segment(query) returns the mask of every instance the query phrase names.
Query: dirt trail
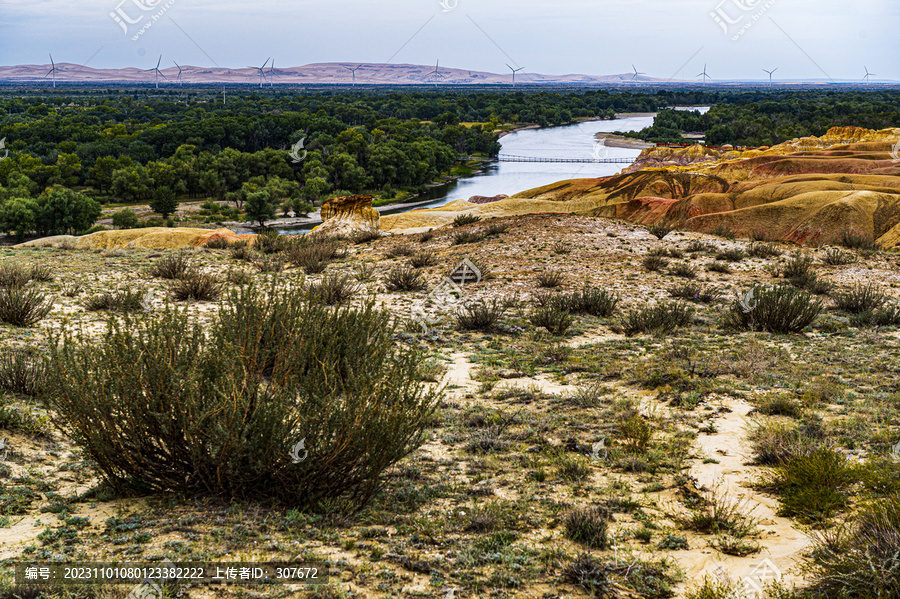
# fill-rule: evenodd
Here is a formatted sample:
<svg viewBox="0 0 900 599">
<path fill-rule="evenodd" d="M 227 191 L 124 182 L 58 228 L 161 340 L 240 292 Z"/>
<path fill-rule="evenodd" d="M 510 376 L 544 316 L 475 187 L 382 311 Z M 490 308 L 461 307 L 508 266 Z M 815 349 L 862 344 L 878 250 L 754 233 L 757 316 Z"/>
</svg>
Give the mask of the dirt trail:
<svg viewBox="0 0 900 599">
<path fill-rule="evenodd" d="M 706 576 L 713 577 L 727 575 L 732 581 L 739 581 L 765 560 L 770 560 L 782 573 L 782 580 L 789 585 L 801 580 L 796 567 L 801 559 L 801 554 L 809 542 L 809 538 L 794 526 L 794 521 L 776 515 L 778 503 L 776 498 L 764 495 L 749 486 L 759 475 L 762 469 L 748 464 L 752 461 L 752 450 L 746 436 L 748 427 L 753 419 L 747 415 L 753 408 L 745 402 L 728 398 L 716 403 L 731 411 L 718 414 L 713 420 L 718 433 L 702 434 L 698 437 L 699 457 L 692 466 L 691 473 L 698 480 L 698 486 L 710 489 L 717 488 L 719 494 L 725 493 L 733 500 L 744 500 L 747 510 L 757 519 L 760 533 L 758 540 L 762 548 L 761 552 L 745 557 L 724 555 L 702 542 L 694 542 L 690 550 L 674 554 L 685 571 L 685 583 L 682 589 Z M 702 463 L 705 458 L 716 459 L 719 463 Z"/>
</svg>

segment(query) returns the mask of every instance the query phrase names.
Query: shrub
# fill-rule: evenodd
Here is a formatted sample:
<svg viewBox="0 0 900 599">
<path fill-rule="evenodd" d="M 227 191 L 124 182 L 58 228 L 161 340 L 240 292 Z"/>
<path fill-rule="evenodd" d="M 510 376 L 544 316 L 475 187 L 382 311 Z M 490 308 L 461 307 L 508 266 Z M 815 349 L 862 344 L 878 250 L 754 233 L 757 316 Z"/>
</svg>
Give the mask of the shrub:
<svg viewBox="0 0 900 599">
<path fill-rule="evenodd" d="M 858 232 L 850 230 L 845 230 L 841 232 L 838 244 L 843 246 L 849 249 L 853 249 L 867 251 L 874 251 L 878 249 L 873 237 L 869 234 L 864 232 Z"/>
<path fill-rule="evenodd" d="M 748 238 L 753 242 L 767 242 L 776 240 L 774 236 L 768 231 L 764 229 L 752 229 L 748 235 Z"/>
<path fill-rule="evenodd" d="M 367 282 L 373 280 L 375 276 L 376 268 L 374 263 L 366 261 L 362 261 L 355 264 L 353 268 L 354 278 L 359 282 Z"/>
<path fill-rule="evenodd" d="M 586 314 L 604 317 L 609 317 L 614 311 L 620 299 L 615 295 L 602 289 L 585 286 L 581 291 L 577 291 L 565 298 L 565 306 L 570 312 Z"/>
<path fill-rule="evenodd" d="M 411 256 L 408 263 L 415 268 L 421 268 L 431 266 L 436 263 L 436 254 L 432 251 L 420 251 Z"/>
<path fill-rule="evenodd" d="M 623 443 L 627 452 L 634 454 L 641 454 L 646 452 L 652 438 L 652 429 L 650 425 L 636 409 L 632 409 L 627 411 L 619 417 L 617 427 L 620 439 Z"/>
<path fill-rule="evenodd" d="M 204 244 L 204 248 L 217 250 L 230 249 L 232 244 L 226 237 L 213 237 Z"/>
<path fill-rule="evenodd" d="M 31 327 L 49 314 L 53 305 L 52 299 L 48 299 L 37 290 L 33 288 L 19 287 L 2 287 L 0 291 L 0 321 L 9 324 L 20 327 Z"/>
<path fill-rule="evenodd" d="M 808 453 L 801 453 L 793 456 L 777 467 L 775 475 L 771 481 L 773 488 L 779 492 L 781 505 L 779 515 L 797 518 L 806 523 L 818 523 L 830 518 L 849 504 L 850 497 L 847 491 L 858 479 L 855 468 L 841 451 L 828 447 L 820 447 Z"/>
<path fill-rule="evenodd" d="M 719 493 L 717 487 L 705 493 L 700 507 L 692 513 L 686 524 L 691 529 L 704 534 L 726 534 L 732 537 L 739 538 L 753 535 L 757 532 L 755 519 L 749 515 L 750 508 L 746 502 L 731 499 L 726 493 Z"/>
<path fill-rule="evenodd" d="M 429 241 L 434 238 L 434 233 L 430 230 L 420 234 L 420 235 L 418 239 L 420 243 L 426 243 Z"/>
<path fill-rule="evenodd" d="M 722 296 L 721 292 L 718 288 L 710 286 L 709 287 L 689 282 L 685 282 L 673 286 L 668 289 L 670 296 L 706 304 L 711 303 L 717 300 Z"/>
<path fill-rule="evenodd" d="M 226 280 L 231 283 L 237 285 L 246 285 L 253 281 L 253 277 L 251 273 L 243 269 L 229 269 L 226 273 Z"/>
<path fill-rule="evenodd" d="M 713 235 L 724 238 L 730 240 L 737 238 L 738 234 L 735 230 L 728 225 L 724 223 L 720 223 L 712 232 Z"/>
<path fill-rule="evenodd" d="M 309 283 L 305 288 L 308 297 L 310 301 L 323 304 L 330 306 L 344 304 L 354 297 L 358 290 L 357 286 L 351 283 L 348 275 L 342 275 L 332 274 L 323 276 L 321 281 Z"/>
<path fill-rule="evenodd" d="M 669 264 L 669 261 L 658 255 L 647 255 L 642 261 L 642 265 L 647 271 L 654 272 L 658 271 L 665 267 Z"/>
<path fill-rule="evenodd" d="M 715 256 L 716 260 L 720 260 L 730 262 L 739 262 L 743 260 L 747 255 L 741 249 L 735 248 L 730 249 L 722 250 Z"/>
<path fill-rule="evenodd" d="M 771 466 L 783 464 L 797 455 L 808 453 L 814 450 L 820 440 L 810 435 L 812 431 L 807 427 L 801 428 L 778 422 L 767 421 L 757 424 L 752 428 L 748 437 L 753 447 L 755 460 L 758 464 Z"/>
<path fill-rule="evenodd" d="M 787 279 L 793 282 L 797 281 L 801 283 L 795 286 L 803 287 L 804 283 L 812 273 L 812 266 L 813 260 L 810 256 L 795 252 L 785 266 L 781 270 L 782 275 Z"/>
<path fill-rule="evenodd" d="M 33 264 L 30 268 L 29 277 L 31 281 L 40 282 L 49 282 L 53 280 L 52 270 L 49 266 L 40 264 Z"/>
<path fill-rule="evenodd" d="M 630 311 L 620 324 L 626 335 L 631 336 L 641 333 L 666 334 L 681 326 L 691 323 L 693 310 L 681 302 L 672 302 L 670 303 L 660 303 Z"/>
<path fill-rule="evenodd" d="M 273 254 L 283 251 L 287 243 L 277 231 L 273 230 L 269 230 L 257 234 L 254 249 L 261 253 L 266 255 Z"/>
<path fill-rule="evenodd" d="M 171 287 L 171 290 L 176 300 L 181 301 L 187 300 L 200 301 L 213 301 L 218 299 L 222 292 L 223 286 L 216 275 L 195 272 L 174 281 Z"/>
<path fill-rule="evenodd" d="M 694 239 L 689 242 L 687 246 L 687 251 L 691 253 L 708 252 L 714 251 L 716 249 L 711 244 L 704 242 L 700 240 Z"/>
<path fill-rule="evenodd" d="M 565 278 L 561 272 L 554 270 L 545 270 L 536 277 L 536 281 L 541 288 L 554 288 L 560 286 L 564 282 Z"/>
<path fill-rule="evenodd" d="M 571 244 L 562 240 L 557 240 L 553 245 L 551 249 L 554 254 L 561 255 L 565 255 L 570 253 L 572 249 Z"/>
<path fill-rule="evenodd" d="M 303 270 L 307 274 L 318 274 L 324 271 L 330 261 L 336 258 L 339 253 L 339 246 L 337 240 L 312 234 L 306 234 L 290 241 L 285 249 L 285 256 L 288 262 Z"/>
<path fill-rule="evenodd" d="M 568 312 L 552 304 L 545 307 L 540 307 L 532 311 L 529 317 L 530 322 L 536 327 L 542 327 L 554 335 L 560 336 L 564 334 L 572 324 L 572 317 Z"/>
<path fill-rule="evenodd" d="M 691 587 L 685 592 L 684 599 L 729 599 L 735 596 L 736 591 L 737 593 L 736 585 L 732 583 L 705 576 L 701 582 Z"/>
<path fill-rule="evenodd" d="M 892 326 L 900 325 L 900 307 L 892 304 L 881 309 L 865 311 L 861 312 L 850 317 L 850 325 L 857 327 L 869 327 Z"/>
<path fill-rule="evenodd" d="M 884 305 L 887 300 L 886 296 L 880 292 L 876 286 L 870 285 L 857 284 L 847 291 L 836 294 L 834 298 L 836 308 L 852 314 L 858 314 L 864 312 L 873 311 Z"/>
<path fill-rule="evenodd" d="M 479 222 L 483 219 L 479 216 L 471 214 L 461 214 L 454 218 L 452 225 L 454 227 L 459 227 Z"/>
<path fill-rule="evenodd" d="M 670 220 L 664 220 L 657 223 L 652 224 L 647 227 L 648 232 L 653 235 L 658 239 L 661 240 L 672 231 L 676 229 L 676 226 Z"/>
<path fill-rule="evenodd" d="M 756 285 L 741 299 L 734 301 L 725 316 L 725 328 L 732 329 L 766 331 L 776 333 L 799 333 L 811 324 L 823 309 L 822 303 L 818 300 L 812 300 L 810 293 L 785 285 L 766 287 Z"/>
<path fill-rule="evenodd" d="M 483 240 L 485 237 L 484 232 L 480 230 L 465 230 L 454 233 L 452 237 L 453 241 L 452 240 L 453 245 L 459 245 L 472 243 L 476 243 Z"/>
<path fill-rule="evenodd" d="M 780 256 L 782 252 L 774 245 L 766 243 L 757 243 L 755 242 L 750 245 L 748 252 L 750 256 L 761 258 L 766 258 Z"/>
<path fill-rule="evenodd" d="M 251 262 L 255 260 L 256 252 L 254 248 L 250 246 L 245 240 L 240 240 L 230 245 L 231 259 Z"/>
<path fill-rule="evenodd" d="M 0 352 L 0 389 L 11 392 L 29 396 L 36 396 L 41 392 L 45 384 L 46 368 L 43 359 L 33 351 L 29 350 L 7 348 Z"/>
<path fill-rule="evenodd" d="M 863 507 L 848 524 L 827 537 L 821 536 L 815 540 L 814 549 L 811 553 L 812 559 L 809 590 L 814 597 L 831 597 L 900 599 L 900 503 L 900 496 L 893 492 L 886 497 Z"/>
<path fill-rule="evenodd" d="M 599 549 L 605 549 L 608 545 L 608 528 L 609 514 L 605 509 L 597 507 L 575 508 L 565 516 L 565 536 L 569 539 L 590 548 Z"/>
<path fill-rule="evenodd" d="M 856 261 L 856 257 L 852 253 L 843 251 L 836 248 L 828 248 L 822 258 L 823 263 L 830 265 L 845 265 L 853 263 Z"/>
<path fill-rule="evenodd" d="M 335 512 L 353 512 L 363 508 L 384 483 L 384 471 L 422 445 L 425 429 L 432 416 L 437 395 L 418 380 L 420 360 L 414 350 L 396 345 L 390 314 L 369 305 L 359 310 L 330 308 L 305 301 L 301 290 L 281 288 L 275 282 L 265 291 L 252 286 L 231 290 L 220 311 L 203 325 L 190 318 L 186 309 L 168 308 L 158 318 L 139 321 L 110 319 L 103 339 L 76 338 L 67 333 L 51 349 L 46 396 L 69 435 L 96 464 L 104 480 L 115 489 L 143 492 L 173 492 L 279 501 L 300 509 L 322 509 L 326 503 Z"/>
<path fill-rule="evenodd" d="M 384 283 L 387 289 L 391 291 L 415 291 L 427 288 L 427 282 L 422 272 L 407 265 L 403 266 L 396 266 L 387 273 L 384 279 Z"/>
<path fill-rule="evenodd" d="M 151 276 L 160 278 L 173 280 L 181 278 L 192 271 L 192 265 L 188 255 L 182 253 L 162 257 L 154 264 L 150 271 Z"/>
<path fill-rule="evenodd" d="M 138 219 L 136 213 L 129 208 L 124 208 L 112 214 L 112 225 L 119 229 L 133 229 L 138 227 Z"/>
<path fill-rule="evenodd" d="M 49 267 L 42 265 L 33 265 L 27 268 L 23 265 L 7 262 L 0 265 L 0 287 L 7 288 L 18 288 L 23 287 L 33 280 L 43 282 L 52 280 L 52 273 Z"/>
<path fill-rule="evenodd" d="M 710 272 L 717 272 L 727 274 L 732 272 L 730 267 L 728 263 L 716 261 L 709 264 L 706 270 Z"/>
<path fill-rule="evenodd" d="M 103 310 L 125 312 L 137 312 L 142 310 L 142 302 L 145 296 L 145 292 L 129 289 L 112 292 L 108 292 L 93 296 L 87 299 L 85 306 L 88 311 L 98 311 Z"/>
<path fill-rule="evenodd" d="M 670 275 L 691 279 L 696 278 L 697 272 L 695 268 L 689 264 L 685 263 L 679 263 L 672 266 L 669 271 Z"/>
<path fill-rule="evenodd" d="M 492 330 L 505 312 L 506 306 L 505 302 L 497 298 L 487 301 L 478 301 L 468 302 L 462 305 L 456 312 L 456 322 L 460 329 L 465 330 L 474 330 L 487 331 Z"/>
<path fill-rule="evenodd" d="M 263 273 L 279 273 L 283 271 L 284 267 L 284 261 L 275 255 L 265 255 L 260 258 L 253 261 L 253 266 L 259 271 Z"/>
</svg>

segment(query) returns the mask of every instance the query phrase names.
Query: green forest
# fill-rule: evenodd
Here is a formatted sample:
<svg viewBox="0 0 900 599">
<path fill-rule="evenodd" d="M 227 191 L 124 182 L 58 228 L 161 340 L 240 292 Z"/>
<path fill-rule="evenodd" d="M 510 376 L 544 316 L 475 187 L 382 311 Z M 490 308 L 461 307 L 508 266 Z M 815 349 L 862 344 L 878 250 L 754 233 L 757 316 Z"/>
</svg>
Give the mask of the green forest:
<svg viewBox="0 0 900 599">
<path fill-rule="evenodd" d="M 354 193 L 374 194 L 382 201 L 415 196 L 429 184 L 471 172 L 472 160 L 489 160 L 500 152 L 499 132 L 521 125 L 554 126 L 591 118 L 612 118 L 620 112 L 659 112 L 652 127 L 630 135 L 654 141 L 682 141 L 682 132 L 704 132 L 709 144 L 767 145 L 804 135 L 820 135 L 836 124 L 878 128 L 900 124 L 899 92 L 730 92 L 684 91 L 620 92 L 603 90 L 541 91 L 326 91 L 313 93 L 229 91 L 225 100 L 217 89 L 178 91 L 73 88 L 52 93 L 0 87 L 0 139 L 6 143 L 0 159 L 0 229 L 17 235 L 79 233 L 92 229 L 104 204 L 148 203 L 161 218 L 141 224 L 162 224 L 183 201 L 202 200 L 210 222 L 241 218 L 262 223 L 279 210 L 301 216 L 329 197 Z M 712 105 L 709 113 L 670 110 L 677 106 Z M 124 212 L 116 226 L 137 226 L 137 220 Z"/>
</svg>

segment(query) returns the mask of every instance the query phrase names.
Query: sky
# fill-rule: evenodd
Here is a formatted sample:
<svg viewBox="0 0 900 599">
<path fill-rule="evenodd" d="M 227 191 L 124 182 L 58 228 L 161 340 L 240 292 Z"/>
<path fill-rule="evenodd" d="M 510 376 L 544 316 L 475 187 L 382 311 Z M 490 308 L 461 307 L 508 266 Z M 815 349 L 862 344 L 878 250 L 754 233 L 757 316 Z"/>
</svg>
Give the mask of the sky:
<svg viewBox="0 0 900 599">
<path fill-rule="evenodd" d="M 152 68 L 162 53 L 162 66 L 185 65 L 242 68 L 273 57 L 278 68 L 325 62 L 440 64 L 445 67 L 508 73 L 507 64 L 524 68 L 522 73 L 609 75 L 637 70 L 653 77 L 693 80 L 704 68 L 714 80 L 757 79 L 769 78 L 762 70 L 777 68 L 775 79 L 860 80 L 868 69 L 874 80 L 900 80 L 900 2 L 893 0 L 596 0 L 193 0 L 0 0 L 0 65 L 46 64 L 51 52 L 55 60 L 101 68 Z M 141 33 L 141 24 L 158 18 Z"/>
</svg>

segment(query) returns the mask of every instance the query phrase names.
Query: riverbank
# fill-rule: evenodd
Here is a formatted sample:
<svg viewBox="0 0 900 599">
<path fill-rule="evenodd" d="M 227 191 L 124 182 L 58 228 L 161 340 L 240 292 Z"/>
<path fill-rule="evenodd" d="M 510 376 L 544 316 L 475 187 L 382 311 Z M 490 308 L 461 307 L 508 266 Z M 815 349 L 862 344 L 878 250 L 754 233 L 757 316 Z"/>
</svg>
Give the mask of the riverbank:
<svg viewBox="0 0 900 599">
<path fill-rule="evenodd" d="M 644 149 L 650 147 L 655 147 L 655 144 L 623 136 L 610 133 L 599 132 L 594 135 L 594 139 L 602 143 L 608 147 L 631 149 Z"/>
</svg>

